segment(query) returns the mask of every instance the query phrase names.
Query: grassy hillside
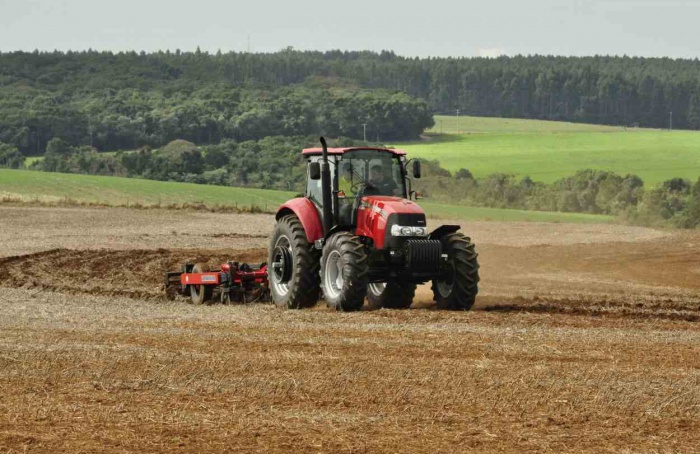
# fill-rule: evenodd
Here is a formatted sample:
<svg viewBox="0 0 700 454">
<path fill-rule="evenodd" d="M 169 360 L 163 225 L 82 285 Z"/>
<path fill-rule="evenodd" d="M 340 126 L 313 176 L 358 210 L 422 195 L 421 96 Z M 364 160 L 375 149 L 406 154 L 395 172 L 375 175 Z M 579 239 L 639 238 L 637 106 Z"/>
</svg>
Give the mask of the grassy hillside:
<svg viewBox="0 0 700 454">
<path fill-rule="evenodd" d="M 499 172 L 526 175 L 537 181 L 551 182 L 585 168 L 609 170 L 622 174 L 635 173 L 650 187 L 670 178 L 681 177 L 696 181 L 700 175 L 700 133 L 689 131 L 672 131 L 641 129 L 626 129 L 604 126 L 542 121 L 487 118 L 460 117 L 459 126 L 461 134 L 457 134 L 457 118 L 436 116 L 436 125 L 428 134 L 429 140 L 397 145 L 409 152 L 411 156 L 439 160 L 442 166 L 453 171 L 463 168 L 469 169 L 477 178 Z"/>
<path fill-rule="evenodd" d="M 124 178 L 0 169 L 0 198 L 19 199 L 28 201 L 59 202 L 65 199 L 89 203 L 97 203 L 116 206 L 140 204 L 145 205 L 165 205 L 189 203 L 203 203 L 208 206 L 216 205 L 246 207 L 253 205 L 272 212 L 277 206 L 296 194 L 289 192 L 180 183 Z M 539 221 L 548 222 L 601 223 L 612 222 L 612 217 L 572 213 L 554 213 L 467 207 L 434 203 L 424 199 L 421 204 L 430 216 L 471 220 Z"/>
<path fill-rule="evenodd" d="M 611 132 L 624 131 L 626 128 L 611 126 L 539 120 L 530 120 L 486 117 L 454 116 L 446 116 L 434 115 L 435 126 L 427 131 L 428 134 L 487 133 L 541 133 L 564 132 Z"/>
<path fill-rule="evenodd" d="M 446 204 L 434 203 L 427 200 L 423 200 L 418 203 L 424 208 L 428 215 L 445 219 L 454 218 L 452 219 L 475 220 L 512 221 L 551 222 L 574 223 L 613 223 L 615 218 L 611 216 L 577 213 L 550 212 L 474 207 L 468 207 Z"/>
<path fill-rule="evenodd" d="M 25 200 L 58 201 L 66 198 L 80 202 L 97 203 L 112 205 L 121 205 L 134 204 L 153 205 L 160 204 L 165 205 L 191 203 L 203 203 L 207 205 L 236 206 L 247 207 L 253 205 L 263 208 L 273 209 L 295 194 L 281 191 L 265 190 L 168 182 L 126 178 L 0 169 L 0 197 L 20 198 Z"/>
</svg>

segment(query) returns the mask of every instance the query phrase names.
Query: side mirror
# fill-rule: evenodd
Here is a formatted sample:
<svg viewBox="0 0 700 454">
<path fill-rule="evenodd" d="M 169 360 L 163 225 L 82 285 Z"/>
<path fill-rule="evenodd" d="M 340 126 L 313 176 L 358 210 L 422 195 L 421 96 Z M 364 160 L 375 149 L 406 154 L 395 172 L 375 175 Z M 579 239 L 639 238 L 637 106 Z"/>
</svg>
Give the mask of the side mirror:
<svg viewBox="0 0 700 454">
<path fill-rule="evenodd" d="M 414 160 L 413 163 L 413 177 L 417 179 L 421 178 L 421 162 L 418 160 Z"/>
<path fill-rule="evenodd" d="M 312 162 L 310 163 L 309 164 L 309 178 L 312 180 L 318 180 L 321 178 L 321 174 L 320 163 L 318 162 Z"/>
</svg>

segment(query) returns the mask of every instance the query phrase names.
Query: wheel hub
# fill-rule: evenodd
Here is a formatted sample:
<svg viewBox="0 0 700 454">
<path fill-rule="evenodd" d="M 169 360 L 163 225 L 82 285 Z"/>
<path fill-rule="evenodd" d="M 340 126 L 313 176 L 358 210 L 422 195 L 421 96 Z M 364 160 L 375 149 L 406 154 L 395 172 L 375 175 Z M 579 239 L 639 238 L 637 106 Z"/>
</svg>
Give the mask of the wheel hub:
<svg viewBox="0 0 700 454">
<path fill-rule="evenodd" d="M 441 279 L 436 281 L 437 285 L 437 289 L 441 296 L 445 297 L 449 297 L 453 289 L 455 273 L 454 266 L 451 262 L 447 265 L 449 266 L 446 275 Z"/>
<path fill-rule="evenodd" d="M 288 247 L 282 246 L 281 245 L 276 247 L 273 257 L 272 270 L 273 268 L 273 274 L 277 282 L 282 283 L 288 282 L 291 277 L 291 252 Z"/>
<path fill-rule="evenodd" d="M 382 294 L 386 288 L 387 283 L 383 283 L 379 282 L 381 283 L 373 283 L 369 284 L 368 289 L 373 295 L 378 297 L 382 295 Z"/>
<path fill-rule="evenodd" d="M 337 298 L 340 294 L 343 288 L 344 283 L 343 268 L 340 252 L 335 250 L 330 252 L 326 261 L 324 269 L 324 291 L 327 297 L 333 298 Z"/>
<path fill-rule="evenodd" d="M 276 293 L 281 296 L 286 295 L 289 291 L 289 283 L 292 277 L 293 271 L 293 256 L 289 239 L 285 236 L 280 236 L 277 240 L 272 258 L 271 268 L 271 272 L 270 276 L 272 285 Z"/>
</svg>

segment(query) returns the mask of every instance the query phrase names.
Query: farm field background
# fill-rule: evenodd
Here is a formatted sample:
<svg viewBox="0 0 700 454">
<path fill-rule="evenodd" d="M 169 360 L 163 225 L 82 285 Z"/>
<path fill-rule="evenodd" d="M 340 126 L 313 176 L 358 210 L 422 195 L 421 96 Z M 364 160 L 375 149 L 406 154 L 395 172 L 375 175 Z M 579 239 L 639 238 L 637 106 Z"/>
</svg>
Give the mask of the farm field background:
<svg viewBox="0 0 700 454">
<path fill-rule="evenodd" d="M 140 205 L 173 205 L 202 203 L 209 206 L 219 206 L 247 208 L 254 205 L 262 209 L 273 209 L 295 194 L 291 192 L 173 182 L 169 182 L 132 178 L 17 170 L 0 169 L 0 196 L 11 198 L 18 198 L 26 201 L 59 202 L 65 199 L 85 203 L 103 204 L 113 206 Z"/>
<path fill-rule="evenodd" d="M 280 204 L 297 194 L 291 192 L 147 180 L 127 178 L 0 169 L 0 198 L 4 197 L 10 200 L 35 201 L 51 203 L 59 203 L 66 200 L 80 203 L 116 206 L 141 205 L 145 206 L 158 205 L 163 206 L 189 204 L 203 204 L 209 207 L 237 207 L 244 210 L 254 206 L 264 211 L 274 211 Z M 538 221 L 586 223 L 612 223 L 613 217 L 575 213 L 542 212 L 470 207 L 434 203 L 427 199 L 419 201 L 429 216 L 470 220 Z"/>
<path fill-rule="evenodd" d="M 529 176 L 534 180 L 549 183 L 587 168 L 613 171 L 622 175 L 630 173 L 640 176 L 648 187 L 652 187 L 667 179 L 681 177 L 696 181 L 700 175 L 700 132 L 627 128 L 546 121 L 471 117 L 435 116 L 436 125 L 426 133 L 425 140 L 418 142 L 392 144 L 405 150 L 413 157 L 438 160 L 442 166 L 454 172 L 462 168 L 469 169 L 478 179 L 494 173 L 508 173 L 520 176 Z"/>
</svg>

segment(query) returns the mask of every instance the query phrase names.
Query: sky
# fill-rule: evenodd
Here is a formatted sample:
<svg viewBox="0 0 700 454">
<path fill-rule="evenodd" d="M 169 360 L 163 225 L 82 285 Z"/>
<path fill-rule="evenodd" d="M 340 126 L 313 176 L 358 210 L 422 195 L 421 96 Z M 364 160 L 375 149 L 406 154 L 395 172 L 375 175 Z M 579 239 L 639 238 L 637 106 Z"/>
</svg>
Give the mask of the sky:
<svg viewBox="0 0 700 454">
<path fill-rule="evenodd" d="M 158 0 L 0 0 L 0 51 L 31 50 L 131 50 L 142 51 L 173 50 L 232 51 L 274 52 L 290 46 L 299 50 L 391 50 L 400 55 L 411 57 L 462 57 L 528 54 L 564 55 L 620 55 L 683 58 L 700 58 L 700 0 L 434 0 L 426 1 L 366 0 L 338 1 L 302 0 L 200 0 L 183 2 Z"/>
</svg>

